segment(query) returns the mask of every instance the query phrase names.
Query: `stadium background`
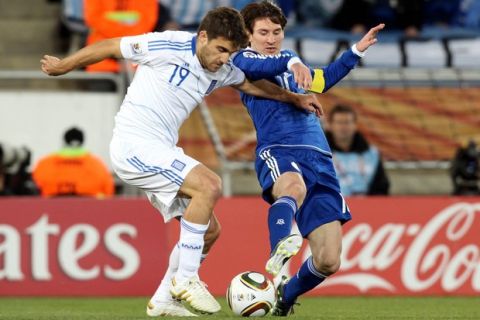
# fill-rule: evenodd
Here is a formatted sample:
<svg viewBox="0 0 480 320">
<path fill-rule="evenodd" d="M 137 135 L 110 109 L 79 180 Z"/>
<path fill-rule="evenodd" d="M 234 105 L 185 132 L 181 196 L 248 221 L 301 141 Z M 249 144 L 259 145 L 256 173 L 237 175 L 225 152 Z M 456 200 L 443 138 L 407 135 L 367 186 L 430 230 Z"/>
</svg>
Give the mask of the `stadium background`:
<svg viewBox="0 0 480 320">
<path fill-rule="evenodd" d="M 360 284 L 355 279 L 335 285 L 314 291 L 314 295 L 401 295 L 472 296 L 469 306 L 477 305 L 480 288 L 480 251 L 478 241 L 480 197 L 451 198 L 452 187 L 448 169 L 455 150 L 472 138 L 480 143 L 480 34 L 463 30 L 425 30 L 421 40 L 401 42 L 397 34 L 387 33 L 379 37 L 380 43 L 370 50 L 362 65 L 338 86 L 319 98 L 327 111 L 338 102 L 352 105 L 360 113 L 359 129 L 382 151 L 392 186 L 389 198 L 356 197 L 348 200 L 357 218 L 345 231 L 355 239 L 347 257 L 358 262 L 349 269 L 344 267 L 338 277 L 359 274 Z M 105 296 L 130 295 L 148 296 L 156 286 L 178 226 L 165 226 L 138 191 L 125 187 L 114 200 L 9 198 L 0 200 L 0 296 Z M 0 87 L 0 140 L 14 145 L 26 145 L 33 153 L 32 163 L 61 146 L 61 134 L 74 124 L 86 130 L 86 147 L 109 163 L 108 148 L 114 117 L 129 79 L 129 74 L 86 74 L 80 71 L 64 78 L 48 78 L 39 72 L 39 58 L 46 53 L 55 54 L 59 49 L 55 37 L 60 8 L 57 4 L 32 0 L 13 2 L 0 0 Z M 259 190 L 251 165 L 255 140 L 251 123 L 234 89 L 222 89 L 213 93 L 182 127 L 180 143 L 187 153 L 220 173 L 234 197 L 222 199 L 217 210 L 225 230 L 218 247 L 203 267 L 207 281 L 217 295 L 222 295 L 228 278 L 245 269 L 261 269 L 266 253 L 265 204 L 258 199 Z M 286 47 L 299 50 L 306 61 L 317 66 L 327 64 L 346 44 L 356 40 L 349 35 L 292 28 L 287 32 Z M 408 252 L 436 222 L 438 227 L 419 252 L 422 258 L 417 264 L 419 282 L 432 282 L 427 286 L 405 283 Z M 70 267 L 63 262 L 59 243 L 69 241 L 72 248 L 74 261 Z M 108 251 L 108 230 L 115 230 L 126 246 Z M 237 247 L 242 261 L 225 269 L 225 261 L 233 247 Z M 371 287 L 363 285 L 371 275 L 393 284 L 395 290 L 389 290 L 384 282 L 373 282 Z M 83 254 L 75 255 L 92 233 L 94 240 Z M 44 239 L 46 247 L 35 246 L 33 239 Z M 0 318 L 14 318 L 15 309 L 8 315 L 0 310 Z M 132 256 L 138 256 L 138 267 L 128 264 Z M 96 275 L 77 278 L 75 270 Z M 478 309 L 472 308 L 471 318 L 480 317 Z M 292 264 L 292 271 L 300 262 L 300 255 Z M 106 270 L 121 278 L 113 281 Z M 147 256 L 153 250 L 160 253 L 157 257 Z M 376 239 L 379 244 L 367 246 Z"/>
</svg>

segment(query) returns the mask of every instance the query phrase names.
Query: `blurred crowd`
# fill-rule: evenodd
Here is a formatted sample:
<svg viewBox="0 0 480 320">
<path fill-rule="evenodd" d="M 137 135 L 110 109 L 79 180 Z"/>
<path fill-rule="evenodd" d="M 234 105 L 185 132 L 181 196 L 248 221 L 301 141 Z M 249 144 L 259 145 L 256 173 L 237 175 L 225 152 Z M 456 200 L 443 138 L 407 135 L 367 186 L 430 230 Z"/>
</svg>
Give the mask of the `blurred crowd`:
<svg viewBox="0 0 480 320">
<path fill-rule="evenodd" d="M 384 23 L 388 26 L 388 30 L 402 30 L 408 38 L 418 36 L 423 28 L 427 27 L 480 29 L 480 0 L 420 0 L 416 1 L 406 0 L 340 0 L 336 1 L 326 0 L 303 0 L 296 2 L 297 23 L 316 27 L 337 29 L 354 33 L 364 33 L 367 29 L 380 23 Z"/>
<path fill-rule="evenodd" d="M 277 0 L 276 2 L 282 9 L 289 20 L 289 26 L 294 27 L 308 26 L 306 27 L 337 30 L 360 34 L 379 23 L 386 23 L 388 31 L 400 31 L 407 37 L 418 37 L 424 28 L 437 28 L 441 30 L 448 28 L 459 28 L 480 30 L 480 0 L 301 0 Z M 195 30 L 205 13 L 218 6 L 228 6 L 240 9 L 255 0 L 144 0 L 140 1 L 128 0 L 49 0 L 47 1 L 62 3 L 62 14 L 59 25 L 60 45 L 65 51 L 77 49 L 82 46 L 106 38 L 133 35 L 154 31 L 173 30 Z M 118 66 L 112 61 L 108 61 L 89 67 L 91 71 L 118 71 Z M 73 36 L 79 41 L 73 41 L 75 48 L 71 48 Z"/>
</svg>

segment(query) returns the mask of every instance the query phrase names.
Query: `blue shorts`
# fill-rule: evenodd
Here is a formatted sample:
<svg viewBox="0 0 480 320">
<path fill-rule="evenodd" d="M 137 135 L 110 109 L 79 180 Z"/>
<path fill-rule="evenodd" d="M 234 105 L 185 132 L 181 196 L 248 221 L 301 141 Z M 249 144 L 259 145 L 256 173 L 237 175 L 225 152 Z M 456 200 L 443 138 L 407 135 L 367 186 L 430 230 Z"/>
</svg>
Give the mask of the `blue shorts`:
<svg viewBox="0 0 480 320">
<path fill-rule="evenodd" d="M 286 172 L 296 172 L 302 175 L 307 188 L 307 192 L 305 200 L 295 215 L 297 225 L 303 237 L 306 238 L 308 234 L 320 226 L 330 222 L 338 220 L 343 224 L 352 219 L 348 206 L 340 192 L 340 188 L 331 157 L 330 157 L 312 149 L 285 147 L 277 147 L 263 150 L 257 157 L 255 164 L 258 179 L 263 191 L 262 195 L 265 201 L 272 204 L 274 200 L 271 193 L 273 185 L 280 175 Z"/>
</svg>

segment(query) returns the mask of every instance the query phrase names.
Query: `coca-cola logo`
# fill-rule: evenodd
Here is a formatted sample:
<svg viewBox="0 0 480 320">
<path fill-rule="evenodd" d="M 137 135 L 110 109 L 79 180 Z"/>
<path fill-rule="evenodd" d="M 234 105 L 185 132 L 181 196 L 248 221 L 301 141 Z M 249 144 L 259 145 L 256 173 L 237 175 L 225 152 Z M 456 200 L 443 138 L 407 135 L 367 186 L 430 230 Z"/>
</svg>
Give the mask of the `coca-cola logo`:
<svg viewBox="0 0 480 320">
<path fill-rule="evenodd" d="M 480 212 L 480 203 L 462 203 L 454 204 L 433 215 L 431 219 L 422 225 L 415 223 L 386 223 L 375 229 L 370 223 L 359 223 L 353 226 L 343 237 L 342 265 L 339 272 L 323 283 L 321 287 L 346 286 L 353 286 L 361 292 L 367 292 L 373 289 L 391 293 L 398 293 L 399 291 L 424 292 L 434 286 L 439 286 L 443 292 L 454 292 L 463 286 L 467 286 L 476 292 L 480 292 L 480 254 L 478 229 L 473 228 L 476 217 Z M 303 261 L 310 256 L 310 251 L 307 247 L 303 255 Z"/>
</svg>

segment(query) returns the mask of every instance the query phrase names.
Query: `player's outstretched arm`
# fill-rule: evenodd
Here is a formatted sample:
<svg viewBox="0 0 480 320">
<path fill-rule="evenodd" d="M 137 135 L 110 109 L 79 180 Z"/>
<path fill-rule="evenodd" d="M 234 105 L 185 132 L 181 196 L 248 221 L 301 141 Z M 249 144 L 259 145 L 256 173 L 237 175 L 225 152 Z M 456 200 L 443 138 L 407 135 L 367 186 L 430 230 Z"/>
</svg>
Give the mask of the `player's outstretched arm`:
<svg viewBox="0 0 480 320">
<path fill-rule="evenodd" d="M 356 43 L 356 47 L 358 51 L 363 52 L 365 52 L 369 47 L 373 45 L 378 41 L 377 39 L 377 35 L 385 26 L 386 25 L 382 23 L 370 29 L 360 41 Z"/>
<path fill-rule="evenodd" d="M 107 58 L 122 58 L 120 47 L 120 38 L 114 38 L 101 41 L 88 46 L 81 49 L 75 53 L 63 59 L 52 56 L 46 55 L 40 60 L 42 71 L 48 75 L 52 76 L 56 76 L 64 74 L 81 67 L 96 63 Z"/>
<path fill-rule="evenodd" d="M 237 89 L 249 95 L 261 97 L 267 99 L 276 100 L 292 104 L 306 111 L 314 113 L 318 116 L 323 115 L 323 110 L 321 105 L 314 94 L 297 94 L 284 89 L 266 80 L 259 80 L 252 82 L 246 78 L 242 84 L 234 86 Z"/>
<path fill-rule="evenodd" d="M 342 79 L 355 67 L 358 62 L 365 54 L 366 50 L 377 42 L 377 35 L 385 26 L 384 24 L 380 24 L 375 27 L 371 28 L 360 41 L 353 45 L 351 49 L 346 51 L 336 60 L 325 67 L 314 70 L 314 75 L 312 85 L 310 91 L 318 93 L 322 93 L 327 91 Z"/>
</svg>

